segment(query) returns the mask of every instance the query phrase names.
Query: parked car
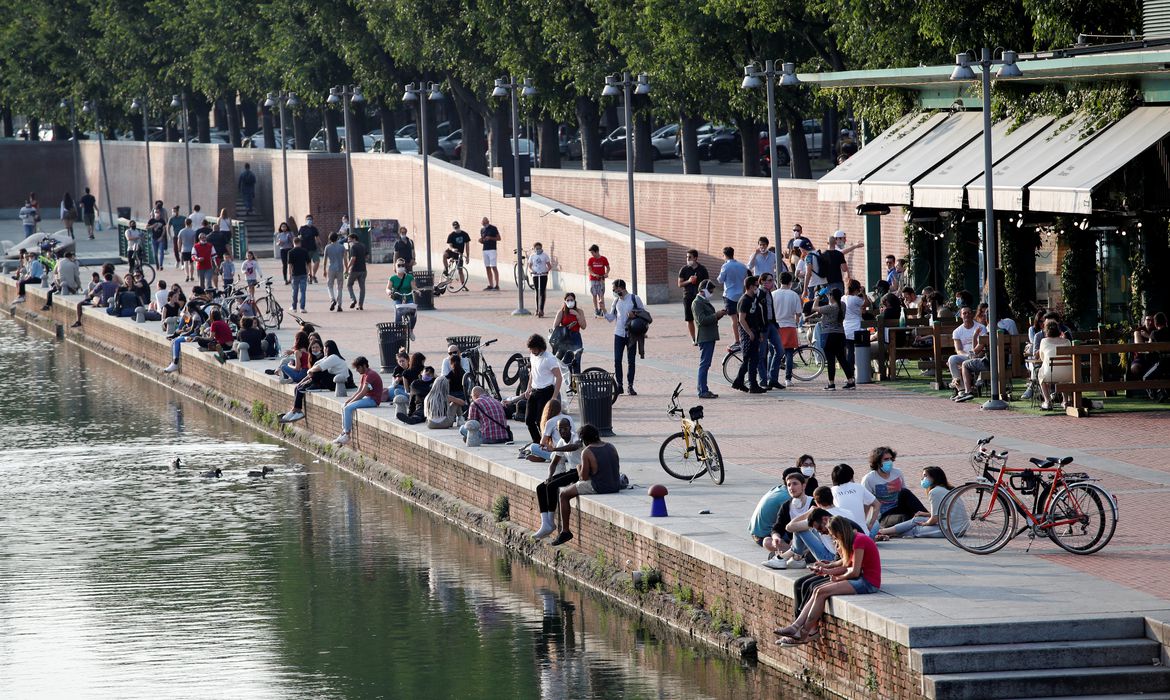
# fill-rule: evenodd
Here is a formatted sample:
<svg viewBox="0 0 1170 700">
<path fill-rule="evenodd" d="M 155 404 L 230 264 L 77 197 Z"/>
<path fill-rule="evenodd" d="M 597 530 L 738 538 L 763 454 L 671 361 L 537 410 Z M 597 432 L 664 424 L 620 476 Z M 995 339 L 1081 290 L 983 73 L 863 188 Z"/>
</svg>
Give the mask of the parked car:
<svg viewBox="0 0 1170 700">
<path fill-rule="evenodd" d="M 529 158 L 531 167 L 535 167 L 538 156 L 538 150 L 536 144 L 528 138 L 519 138 L 519 150 L 522 158 L 526 156 Z M 490 149 L 485 153 L 489 162 L 489 167 L 501 167 L 498 163 L 491 163 L 491 154 Z M 508 143 L 511 144 L 510 138 Z"/>
<path fill-rule="evenodd" d="M 656 159 L 672 157 L 676 156 L 676 145 L 680 128 L 679 124 L 675 123 L 662 126 L 651 134 L 651 141 L 655 151 L 654 155 Z"/>
<path fill-rule="evenodd" d="M 245 147 L 260 148 L 265 148 L 264 132 L 261 129 L 243 141 L 242 144 Z M 274 148 L 281 148 L 282 137 L 279 129 L 274 129 Z M 290 133 L 289 140 L 289 148 L 294 146 L 292 137 Z"/>
<path fill-rule="evenodd" d="M 699 138 L 697 146 L 699 158 L 703 160 L 716 160 L 723 162 L 741 159 L 742 153 L 738 129 L 730 126 L 718 126 Z"/>
<path fill-rule="evenodd" d="M 401 153 L 415 153 L 419 152 L 418 143 L 414 139 L 407 137 L 395 137 L 396 149 Z M 381 136 L 375 139 L 373 146 L 370 148 L 370 152 L 381 153 L 385 153 L 384 142 L 384 138 Z"/>
<path fill-rule="evenodd" d="M 457 129 L 449 134 L 440 138 L 438 142 L 439 149 L 445 154 L 447 158 L 452 158 L 456 157 L 458 149 L 462 142 L 462 129 Z"/>
<path fill-rule="evenodd" d="M 820 152 L 823 140 L 821 122 L 817 119 L 807 119 L 802 122 L 805 135 L 806 146 L 809 153 L 814 156 Z M 791 161 L 790 133 L 776 137 L 777 164 L 782 167 L 788 165 Z M 766 134 L 764 141 L 766 146 Z"/>
<path fill-rule="evenodd" d="M 710 135 L 718 126 L 708 122 L 696 128 L 696 135 L 697 141 L 701 141 L 705 137 Z M 681 127 L 675 143 L 674 152 L 676 157 L 681 157 Z"/>
<path fill-rule="evenodd" d="M 603 159 L 619 159 L 625 157 L 626 145 L 625 141 L 626 137 L 626 128 L 622 125 L 612 131 L 601 140 L 601 149 Z"/>
<path fill-rule="evenodd" d="M 310 151 L 327 151 L 324 127 L 317 132 L 310 142 Z M 381 134 L 381 130 L 374 130 L 363 135 L 364 147 L 367 152 L 372 151 L 375 142 Z M 346 131 L 344 126 L 337 126 L 336 130 L 340 145 L 341 150 L 344 151 L 346 144 Z"/>
<path fill-rule="evenodd" d="M 400 127 L 395 133 L 395 137 L 404 137 L 418 140 L 419 134 L 417 123 L 413 122 Z M 449 135 L 452 131 L 454 125 L 449 121 L 444 121 L 436 124 L 436 132 L 439 139 Z"/>
<path fill-rule="evenodd" d="M 565 159 L 577 159 L 581 158 L 582 150 L 579 132 L 575 129 L 567 125 L 561 124 L 558 129 L 558 138 L 561 157 Z"/>
</svg>

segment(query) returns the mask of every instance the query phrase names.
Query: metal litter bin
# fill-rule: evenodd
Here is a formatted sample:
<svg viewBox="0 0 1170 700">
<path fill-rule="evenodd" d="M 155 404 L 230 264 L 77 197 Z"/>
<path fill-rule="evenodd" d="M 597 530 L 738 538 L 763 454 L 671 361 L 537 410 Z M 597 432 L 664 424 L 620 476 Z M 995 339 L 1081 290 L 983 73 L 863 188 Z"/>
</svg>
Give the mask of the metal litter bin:
<svg viewBox="0 0 1170 700">
<path fill-rule="evenodd" d="M 434 310 L 434 273 L 426 270 L 413 273 L 416 286 L 415 298 L 415 302 L 419 310 Z"/>
<path fill-rule="evenodd" d="M 597 428 L 601 436 L 613 436 L 612 415 L 613 393 L 615 385 L 612 373 L 600 370 L 589 370 L 580 375 L 578 386 L 581 424 L 590 424 Z"/>
<path fill-rule="evenodd" d="M 854 363 L 855 381 L 859 384 L 867 384 L 873 382 L 872 372 L 870 335 L 868 330 L 860 330 L 854 333 Z"/>
<path fill-rule="evenodd" d="M 118 218 L 130 219 L 132 215 L 132 208 L 125 206 L 116 207 L 116 213 Z"/>
<path fill-rule="evenodd" d="M 461 352 L 467 352 L 477 347 L 481 344 L 482 340 L 481 336 L 468 335 L 470 336 L 452 336 L 446 337 L 447 345 L 456 345 Z M 479 350 L 469 354 L 468 357 L 473 373 L 479 370 Z"/>
<path fill-rule="evenodd" d="M 409 353 L 410 339 L 410 328 L 408 323 L 393 323 L 386 322 L 377 324 L 382 374 L 392 372 L 397 365 L 396 356 L 399 349 L 404 347 Z"/>
</svg>

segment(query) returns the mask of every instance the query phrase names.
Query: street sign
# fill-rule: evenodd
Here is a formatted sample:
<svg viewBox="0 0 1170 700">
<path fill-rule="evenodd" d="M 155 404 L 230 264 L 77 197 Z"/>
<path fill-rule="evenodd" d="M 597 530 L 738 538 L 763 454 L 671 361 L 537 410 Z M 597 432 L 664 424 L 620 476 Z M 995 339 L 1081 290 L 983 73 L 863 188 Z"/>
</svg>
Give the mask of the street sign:
<svg viewBox="0 0 1170 700">
<path fill-rule="evenodd" d="M 503 158 L 501 163 L 503 174 L 503 198 L 512 198 L 514 194 L 515 179 L 513 173 L 515 159 L 509 155 Z M 521 184 L 521 197 L 532 197 L 531 178 L 531 167 L 530 154 L 522 153 L 519 160 Z"/>
</svg>

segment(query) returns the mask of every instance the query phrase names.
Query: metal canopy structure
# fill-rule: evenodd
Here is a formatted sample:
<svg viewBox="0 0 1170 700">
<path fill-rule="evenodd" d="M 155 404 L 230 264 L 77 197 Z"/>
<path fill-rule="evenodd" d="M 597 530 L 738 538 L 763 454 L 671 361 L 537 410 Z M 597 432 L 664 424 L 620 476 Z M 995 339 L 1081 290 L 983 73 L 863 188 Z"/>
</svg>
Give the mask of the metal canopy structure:
<svg viewBox="0 0 1170 700">
<path fill-rule="evenodd" d="M 818 180 L 818 198 L 822 201 L 855 201 L 862 195 L 859 185 L 873 173 L 877 172 L 899 154 L 914 144 L 946 119 L 946 113 L 937 112 L 924 114 L 908 114 L 847 160 Z"/>
<path fill-rule="evenodd" d="M 863 201 L 907 205 L 912 204 L 912 185 L 926 173 L 978 138 L 982 133 L 982 115 L 978 111 L 952 114 L 878 170 L 867 177 L 861 185 Z"/>
</svg>

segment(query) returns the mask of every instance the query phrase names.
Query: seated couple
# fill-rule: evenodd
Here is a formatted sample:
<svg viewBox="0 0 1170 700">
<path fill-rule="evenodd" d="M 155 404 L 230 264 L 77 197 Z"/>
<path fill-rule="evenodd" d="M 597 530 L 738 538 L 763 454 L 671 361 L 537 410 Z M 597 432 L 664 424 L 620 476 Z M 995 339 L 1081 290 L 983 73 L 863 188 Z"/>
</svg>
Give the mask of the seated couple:
<svg viewBox="0 0 1170 700">
<path fill-rule="evenodd" d="M 555 517 L 558 510 L 560 514 L 560 532 L 551 544 L 556 547 L 574 538 L 570 529 L 571 515 L 571 500 L 581 495 L 589 495 L 615 493 L 621 490 L 620 461 L 616 446 L 602 441 L 596 427 L 585 423 L 579 430 L 579 442 L 572 434 L 571 424 L 565 417 L 557 422 L 558 439 L 552 450 L 556 452 L 549 470 L 549 477 L 536 488 L 542 526 L 533 536 L 538 540 L 547 536 L 556 528 Z M 574 463 L 578 463 L 575 470 L 569 467 Z M 579 457 L 573 456 L 579 451 Z"/>
</svg>

